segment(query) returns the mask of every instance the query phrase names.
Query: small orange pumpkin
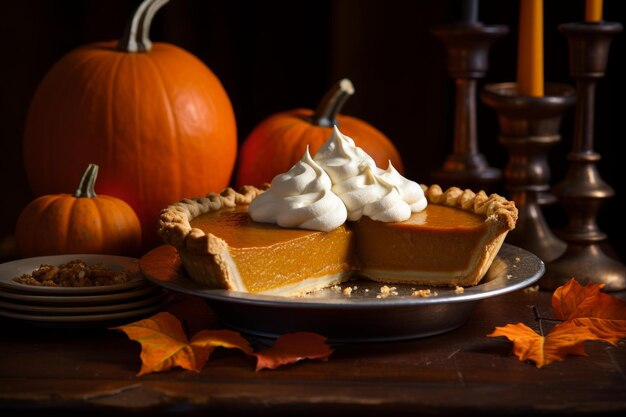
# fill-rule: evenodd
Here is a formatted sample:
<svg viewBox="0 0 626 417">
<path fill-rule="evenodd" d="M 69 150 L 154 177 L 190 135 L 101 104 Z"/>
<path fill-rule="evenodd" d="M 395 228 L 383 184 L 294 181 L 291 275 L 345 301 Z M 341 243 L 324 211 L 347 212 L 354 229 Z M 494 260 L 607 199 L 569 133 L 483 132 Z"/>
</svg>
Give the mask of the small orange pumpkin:
<svg viewBox="0 0 626 417">
<path fill-rule="evenodd" d="M 297 109 L 275 114 L 264 120 L 256 126 L 241 146 L 236 178 L 237 185 L 259 185 L 272 180 L 274 176 L 287 171 L 302 157 L 308 145 L 312 155 L 330 138 L 332 126 L 337 125 L 342 133 L 352 138 L 356 144 L 368 153 L 380 168 L 387 168 L 389 160 L 400 173 L 404 172 L 402 160 L 395 146 L 383 133 L 364 121 L 354 117 L 339 114 L 344 103 L 355 91 L 350 79 L 342 79 L 328 91 L 318 106 L 315 112 L 309 109 Z"/>
<path fill-rule="evenodd" d="M 63 254 L 96 253 L 137 257 L 139 255 L 141 243 L 141 226 L 138 218 L 131 206 L 120 199 L 105 195 L 96 195 L 94 188 L 99 166 L 90 163 L 83 176 L 75 194 L 56 194 L 40 196 L 27 205 L 20 214 L 16 227 L 16 237 L 19 254 L 23 257 Z"/>
<path fill-rule="evenodd" d="M 237 146 L 235 115 L 229 98 L 219 79 L 202 61 L 182 48 L 163 42 L 152 43 L 148 37 L 151 20 L 156 12 L 168 0 L 144 0 L 138 7 L 121 41 L 92 43 L 70 51 L 49 70 L 34 95 L 27 117 L 24 136 L 24 160 L 29 183 L 35 196 L 54 193 L 73 186 L 73 178 L 79 177 L 88 162 L 100 165 L 99 192 L 117 197 L 131 205 L 141 220 L 145 250 L 164 242 L 157 233 L 158 212 L 168 205 L 183 198 L 204 195 L 209 190 L 220 190 L 229 184 L 235 166 Z"/>
</svg>

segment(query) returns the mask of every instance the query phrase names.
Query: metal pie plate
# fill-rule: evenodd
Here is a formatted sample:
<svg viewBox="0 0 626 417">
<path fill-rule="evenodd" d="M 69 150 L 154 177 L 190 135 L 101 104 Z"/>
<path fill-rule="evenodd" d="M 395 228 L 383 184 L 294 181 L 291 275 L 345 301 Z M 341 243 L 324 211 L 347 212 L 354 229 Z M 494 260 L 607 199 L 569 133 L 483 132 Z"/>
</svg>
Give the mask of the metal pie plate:
<svg viewBox="0 0 626 417">
<path fill-rule="evenodd" d="M 455 288 L 441 287 L 429 287 L 401 284 L 387 284 L 387 288 L 396 287 L 391 296 L 380 292 L 384 284 L 358 278 L 344 283 L 338 288 L 330 288 L 302 297 L 290 297 L 255 294 L 208 288 L 191 280 L 187 275 L 175 249 L 169 246 L 162 246 L 152 250 L 140 259 L 140 268 L 148 280 L 171 290 L 202 297 L 206 300 L 224 326 L 258 337 L 275 338 L 283 334 L 298 331 L 311 331 L 326 336 L 331 342 L 344 343 L 405 340 L 430 336 L 454 330 L 466 323 L 477 304 L 482 300 L 518 290 L 535 283 L 545 273 L 545 265 L 537 256 L 521 248 L 504 243 L 483 280 L 476 286 L 464 288 L 463 292 L 455 292 Z M 431 295 L 427 297 L 413 296 L 415 290 L 430 289 Z M 348 287 L 352 289 L 349 295 L 342 290 Z"/>
</svg>

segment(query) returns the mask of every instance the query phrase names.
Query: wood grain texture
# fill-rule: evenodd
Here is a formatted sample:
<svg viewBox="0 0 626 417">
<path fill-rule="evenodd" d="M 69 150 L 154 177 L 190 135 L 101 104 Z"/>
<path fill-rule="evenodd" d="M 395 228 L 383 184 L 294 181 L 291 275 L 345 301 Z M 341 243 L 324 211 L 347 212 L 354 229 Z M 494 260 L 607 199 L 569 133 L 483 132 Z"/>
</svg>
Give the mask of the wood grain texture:
<svg viewBox="0 0 626 417">
<path fill-rule="evenodd" d="M 626 411 L 626 346 L 623 341 L 616 347 L 597 342 L 586 343 L 588 357 L 573 357 L 538 370 L 533 364 L 519 362 L 512 354 L 510 343 L 502 338 L 486 338 L 495 326 L 519 322 L 538 328 L 530 306 L 536 305 L 542 315 L 550 315 L 549 293 L 517 292 L 481 302 L 466 325 L 447 334 L 407 342 L 334 345 L 335 351 L 327 362 L 307 361 L 270 371 L 255 372 L 253 360 L 235 351 L 217 350 L 203 371 L 197 373 L 180 370 L 135 377 L 139 366 L 139 345 L 118 332 L 106 329 L 60 330 L 26 326 L 19 322 L 6 320 L 0 322 L 5 330 L 0 339 L 0 411 L 40 411 L 46 414 L 99 413 L 164 415 L 170 413 L 195 415 L 226 412 L 230 415 L 410 415 L 531 415 L 616 415 Z M 268 341 L 255 339 L 252 344 L 263 345 Z"/>
</svg>

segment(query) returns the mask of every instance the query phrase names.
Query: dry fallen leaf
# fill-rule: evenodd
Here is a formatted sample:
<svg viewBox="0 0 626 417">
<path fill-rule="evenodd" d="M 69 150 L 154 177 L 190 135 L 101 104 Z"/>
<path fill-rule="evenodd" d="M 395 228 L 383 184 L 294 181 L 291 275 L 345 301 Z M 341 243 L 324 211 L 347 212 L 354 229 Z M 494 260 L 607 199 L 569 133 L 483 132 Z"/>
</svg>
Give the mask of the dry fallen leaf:
<svg viewBox="0 0 626 417">
<path fill-rule="evenodd" d="M 188 370 L 198 371 L 202 369 L 216 347 L 237 348 L 249 354 L 253 352 L 247 341 L 239 333 L 227 330 L 204 330 L 199 332 L 189 341 L 183 330 L 181 323 L 175 316 L 167 312 L 161 312 L 147 319 L 114 328 L 125 332 L 130 339 L 137 341 L 141 344 L 142 350 L 140 356 L 142 363 L 138 376 L 153 372 L 165 371 L 178 366 Z"/>
<path fill-rule="evenodd" d="M 326 343 L 326 338 L 315 333 L 303 332 L 298 332 L 280 336 L 273 347 L 259 351 L 255 355 L 257 358 L 257 363 L 256 370 L 266 369 L 274 369 L 280 366 L 293 363 L 305 359 L 326 359 L 332 354 L 332 350 Z"/>
<path fill-rule="evenodd" d="M 282 365 L 294 363 L 303 359 L 326 359 L 333 351 L 325 344 L 326 338 L 317 334 L 304 332 L 288 334 L 279 337 L 274 346 L 257 352 L 253 350 L 248 341 L 237 332 L 229 330 L 202 330 L 196 333 L 189 341 L 178 318 L 170 313 L 166 312 L 161 312 L 149 318 L 125 325 L 112 328 L 124 332 L 132 340 L 139 342 L 142 348 L 140 356 L 143 365 L 136 376 L 141 376 L 149 373 L 166 371 L 178 366 L 188 370 L 199 371 L 203 368 L 216 347 L 233 348 L 239 349 L 246 354 L 257 358 L 256 370 L 267 369 L 274 369 Z"/>
<path fill-rule="evenodd" d="M 582 343 L 587 340 L 598 340 L 600 339 L 586 328 L 566 325 L 557 325 L 546 337 L 542 336 L 521 322 L 516 324 L 508 324 L 503 327 L 497 327 L 494 332 L 488 335 L 492 337 L 504 336 L 514 343 L 513 353 L 518 357 L 520 361 L 531 360 L 540 368 L 553 362 L 563 360 L 568 354 L 581 355 L 586 355 Z"/>
<path fill-rule="evenodd" d="M 626 303 L 618 298 L 609 295 L 601 291 L 605 284 L 588 284 L 584 287 L 572 278 L 568 283 L 555 290 L 552 299 L 552 305 L 556 318 L 579 326 L 586 327 L 598 337 L 615 345 L 618 341 L 626 336 Z"/>
<path fill-rule="evenodd" d="M 211 347 L 195 346 L 190 345 L 181 325 L 177 318 L 169 313 L 163 312 L 155 315 L 150 318 L 114 328 L 122 331 L 131 339 L 139 342 L 142 348 L 140 356 L 142 363 L 138 376 L 153 372 L 165 371 L 177 366 L 190 370 L 198 370 L 203 367 L 211 351 Z"/>
<path fill-rule="evenodd" d="M 503 327 L 498 327 L 488 336 L 492 337 L 503 336 L 512 341 L 514 346 L 513 352 L 521 361 L 532 360 L 540 368 L 553 362 L 563 360 L 568 354 L 581 355 L 586 355 L 583 344 L 586 340 L 601 340 L 614 344 L 626 336 L 626 303 L 601 291 L 603 284 L 589 284 L 582 287 L 575 279 L 571 279 L 568 283 L 558 288 L 553 294 L 551 302 L 557 320 L 564 321 L 555 327 L 544 337 L 522 323 L 510 324 Z"/>
</svg>

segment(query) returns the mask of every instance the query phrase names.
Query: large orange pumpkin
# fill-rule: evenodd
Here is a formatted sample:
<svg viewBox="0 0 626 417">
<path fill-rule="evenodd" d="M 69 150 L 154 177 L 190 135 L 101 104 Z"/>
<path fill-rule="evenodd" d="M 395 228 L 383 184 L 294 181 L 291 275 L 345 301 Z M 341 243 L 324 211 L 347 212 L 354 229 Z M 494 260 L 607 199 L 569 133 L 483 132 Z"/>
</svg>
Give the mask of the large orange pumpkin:
<svg viewBox="0 0 626 417">
<path fill-rule="evenodd" d="M 169 204 L 182 198 L 203 195 L 209 190 L 219 190 L 228 185 L 236 161 L 237 143 L 235 117 L 230 100 L 220 81 L 208 67 L 192 54 L 176 46 L 165 43 L 151 43 L 147 35 L 153 15 L 167 0 L 145 0 L 137 9 L 121 41 L 90 44 L 71 51 L 52 67 L 37 89 L 28 113 L 24 141 L 24 156 L 29 183 L 36 196 L 69 188 L 88 162 L 99 164 L 102 173 L 98 185 L 101 193 L 117 197 L 129 203 L 142 223 L 144 250 L 162 242 L 156 233 L 158 212 Z"/>
<path fill-rule="evenodd" d="M 312 155 L 330 138 L 332 126 L 337 125 L 343 134 L 352 138 L 356 144 L 367 152 L 380 168 L 387 168 L 389 160 L 400 173 L 404 172 L 402 160 L 396 148 L 386 135 L 368 123 L 355 117 L 339 114 L 344 103 L 355 91 L 350 79 L 342 79 L 327 92 L 315 111 L 308 109 L 297 109 L 278 113 L 269 117 L 256 126 L 244 142 L 240 150 L 236 179 L 237 185 L 259 185 L 272 180 L 274 176 L 287 171 L 302 158 L 308 144 Z"/>
<path fill-rule="evenodd" d="M 95 253 L 129 256 L 140 256 L 141 236 L 141 225 L 133 209 L 123 200 L 105 195 L 96 195 L 94 186 L 98 172 L 98 165 L 90 164 L 83 175 L 79 186 L 75 194 L 51 194 L 38 197 L 28 204 L 21 212 L 17 222 L 15 235 L 20 256 L 25 257 L 49 255 Z"/>
</svg>

